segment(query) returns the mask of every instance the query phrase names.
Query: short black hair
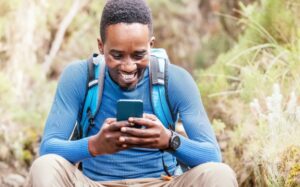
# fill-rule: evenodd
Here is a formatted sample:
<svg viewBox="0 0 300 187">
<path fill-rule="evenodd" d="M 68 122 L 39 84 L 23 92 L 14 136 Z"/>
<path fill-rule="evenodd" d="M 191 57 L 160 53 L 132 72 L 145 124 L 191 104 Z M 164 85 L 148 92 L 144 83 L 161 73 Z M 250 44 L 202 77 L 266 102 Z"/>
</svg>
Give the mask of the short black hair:
<svg viewBox="0 0 300 187">
<path fill-rule="evenodd" d="M 148 25 L 149 30 L 151 35 L 153 34 L 152 21 L 152 16 L 151 11 L 145 0 L 108 0 L 105 5 L 102 14 L 100 24 L 100 34 L 102 42 L 105 43 L 106 37 L 106 28 L 110 25 L 121 23 L 139 23 L 143 24 Z"/>
</svg>

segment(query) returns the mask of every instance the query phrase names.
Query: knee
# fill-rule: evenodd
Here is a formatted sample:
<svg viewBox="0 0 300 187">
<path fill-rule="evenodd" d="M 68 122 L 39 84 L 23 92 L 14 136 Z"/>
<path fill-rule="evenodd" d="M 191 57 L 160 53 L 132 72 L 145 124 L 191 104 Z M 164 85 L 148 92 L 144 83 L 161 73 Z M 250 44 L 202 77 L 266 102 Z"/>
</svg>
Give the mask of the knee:
<svg viewBox="0 0 300 187">
<path fill-rule="evenodd" d="M 193 168 L 195 175 L 198 175 L 198 177 L 201 182 L 206 181 L 205 183 L 208 184 L 215 184 L 213 185 L 207 185 L 210 186 L 224 186 L 224 184 L 226 184 L 225 186 L 238 186 L 236 178 L 236 175 L 232 168 L 227 165 L 223 163 L 217 163 L 212 162 L 208 163 L 202 164 L 194 168 Z"/>
<path fill-rule="evenodd" d="M 69 162 L 62 157 L 58 155 L 54 154 L 46 154 L 48 155 L 44 155 L 36 159 L 33 163 L 30 170 L 30 173 L 36 173 L 38 174 L 42 172 L 43 171 L 48 171 L 48 172 L 54 169 L 63 165 L 61 163 L 65 162 Z"/>
<path fill-rule="evenodd" d="M 63 167 L 67 164 L 71 164 L 61 156 L 53 154 L 47 154 L 36 159 L 33 163 L 30 169 L 29 178 L 30 183 L 34 186 L 46 186 L 50 184 L 55 180 L 56 180 L 60 177 L 59 176 L 63 170 Z"/>
<path fill-rule="evenodd" d="M 233 171 L 231 167 L 230 167 L 226 164 L 222 163 L 210 162 L 211 163 L 206 163 L 202 165 L 196 167 L 195 169 L 202 170 L 203 170 L 204 173 L 209 173 L 213 174 L 217 176 L 224 175 L 231 175 L 235 176 L 235 172 Z"/>
</svg>

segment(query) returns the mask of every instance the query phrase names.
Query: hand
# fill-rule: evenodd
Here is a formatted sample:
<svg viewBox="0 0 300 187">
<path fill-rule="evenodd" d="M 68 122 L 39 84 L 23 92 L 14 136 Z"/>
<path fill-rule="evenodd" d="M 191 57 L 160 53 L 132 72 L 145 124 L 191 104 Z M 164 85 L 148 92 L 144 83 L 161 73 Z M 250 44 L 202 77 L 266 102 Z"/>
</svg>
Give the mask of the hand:
<svg viewBox="0 0 300 187">
<path fill-rule="evenodd" d="M 123 143 L 119 141 L 122 134 L 120 130 L 121 128 L 130 126 L 128 122 L 129 121 L 118 121 L 117 122 L 115 118 L 109 118 L 105 120 L 101 129 L 97 134 L 89 138 L 88 147 L 91 154 L 91 155 L 95 156 L 105 154 L 112 154 L 119 151 L 126 149 L 127 149 L 127 145 L 123 145 Z"/>
<path fill-rule="evenodd" d="M 161 122 L 155 115 L 149 114 L 145 114 L 144 113 L 143 118 L 129 118 L 128 122 L 146 127 L 147 128 L 141 129 L 125 126 L 121 128 L 121 132 L 125 134 L 125 136 L 121 136 L 120 138 L 120 142 L 121 142 L 128 147 L 135 147 L 154 148 L 161 149 L 163 150 L 168 148 L 169 146 L 169 140 L 171 136 L 171 132 L 167 129 L 164 126 Z"/>
</svg>

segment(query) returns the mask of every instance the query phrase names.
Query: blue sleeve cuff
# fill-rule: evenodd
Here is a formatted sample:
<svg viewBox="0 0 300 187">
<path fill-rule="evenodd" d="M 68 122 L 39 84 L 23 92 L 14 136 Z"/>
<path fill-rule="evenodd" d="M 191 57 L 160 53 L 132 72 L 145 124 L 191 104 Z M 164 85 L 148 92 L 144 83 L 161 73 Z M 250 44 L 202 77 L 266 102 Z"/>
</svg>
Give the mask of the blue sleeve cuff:
<svg viewBox="0 0 300 187">
<path fill-rule="evenodd" d="M 63 157 L 69 161 L 73 163 L 76 163 L 88 158 L 91 158 L 92 156 L 89 151 L 88 146 L 88 139 L 90 138 L 85 138 L 78 140 L 72 141 L 64 140 L 53 138 L 54 139 L 50 139 L 43 142 L 42 143 L 41 147 L 40 152 L 41 155 L 48 154 L 57 154 Z"/>
<path fill-rule="evenodd" d="M 88 144 L 89 137 L 85 138 L 83 138 L 82 141 L 83 141 L 82 144 L 82 150 L 84 150 L 83 153 L 83 158 L 88 158 L 92 157 L 92 156 L 89 151 Z"/>
<path fill-rule="evenodd" d="M 210 162 L 221 162 L 221 155 L 218 148 L 213 144 L 210 142 L 200 142 L 189 139 L 181 135 L 179 135 L 181 141 L 181 145 L 180 146 L 176 151 L 172 153 L 175 156 L 181 161 L 191 167 L 193 167 L 203 163 Z"/>
</svg>

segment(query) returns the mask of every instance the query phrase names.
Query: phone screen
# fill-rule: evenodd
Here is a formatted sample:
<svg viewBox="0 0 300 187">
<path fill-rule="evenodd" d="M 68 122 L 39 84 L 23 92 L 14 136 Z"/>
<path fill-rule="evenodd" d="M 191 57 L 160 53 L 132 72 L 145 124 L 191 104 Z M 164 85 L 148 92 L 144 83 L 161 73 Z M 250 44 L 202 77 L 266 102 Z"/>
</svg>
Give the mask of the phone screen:
<svg viewBox="0 0 300 187">
<path fill-rule="evenodd" d="M 143 102 L 142 100 L 138 100 L 120 99 L 122 100 L 118 100 L 117 105 L 117 117 L 116 115 L 117 121 L 121 121 L 128 120 L 129 117 L 142 117 L 143 115 Z"/>
</svg>

